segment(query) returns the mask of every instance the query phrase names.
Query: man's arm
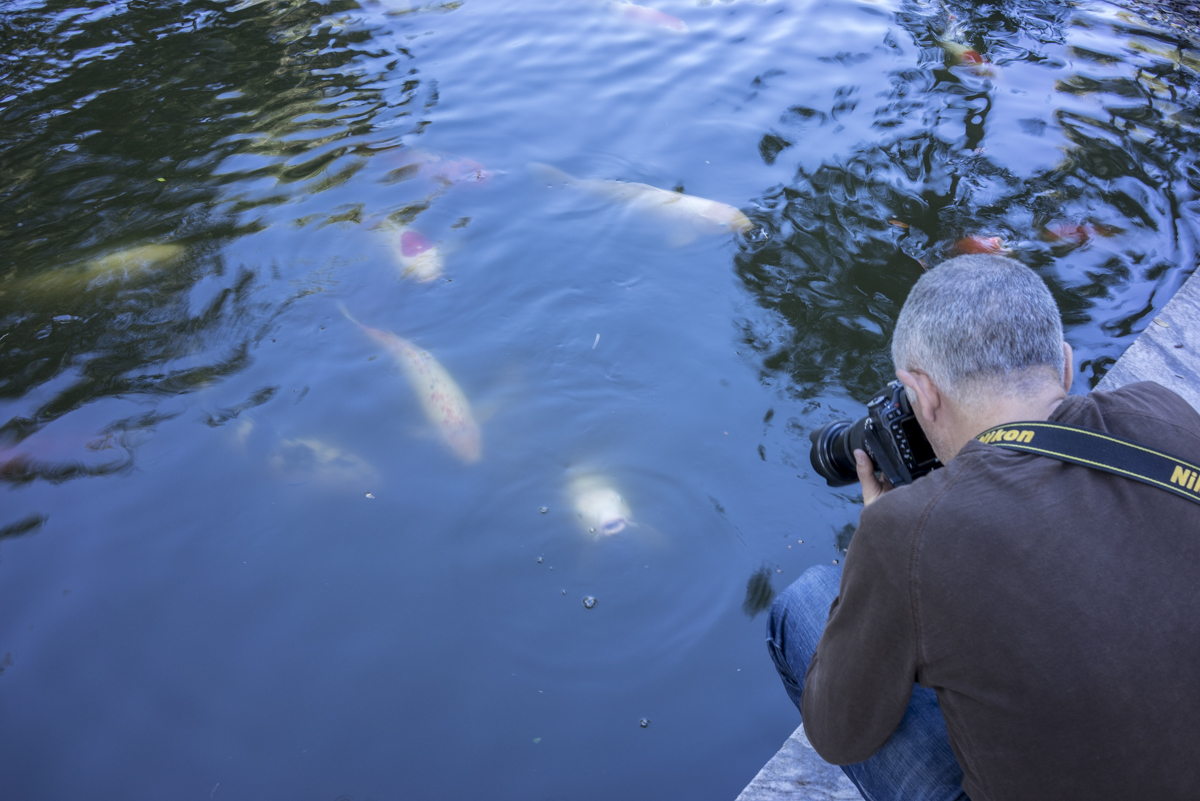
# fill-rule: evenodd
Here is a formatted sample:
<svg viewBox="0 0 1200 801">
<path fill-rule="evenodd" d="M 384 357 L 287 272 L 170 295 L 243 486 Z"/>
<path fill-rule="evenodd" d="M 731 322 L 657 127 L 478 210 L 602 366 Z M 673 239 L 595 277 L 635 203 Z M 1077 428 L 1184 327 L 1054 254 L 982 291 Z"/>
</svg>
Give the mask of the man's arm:
<svg viewBox="0 0 1200 801">
<path fill-rule="evenodd" d="M 895 510 L 897 503 L 881 502 L 864 509 L 859 526 L 846 557 L 839 597 L 835 602 L 806 677 L 802 699 L 802 716 L 806 734 L 820 756 L 834 764 L 850 764 L 866 760 L 886 742 L 904 715 L 909 702 L 917 668 L 916 630 L 909 587 L 911 535 L 896 530 L 906 526 L 888 511 Z M 887 501 L 899 500 L 891 492 Z"/>
</svg>

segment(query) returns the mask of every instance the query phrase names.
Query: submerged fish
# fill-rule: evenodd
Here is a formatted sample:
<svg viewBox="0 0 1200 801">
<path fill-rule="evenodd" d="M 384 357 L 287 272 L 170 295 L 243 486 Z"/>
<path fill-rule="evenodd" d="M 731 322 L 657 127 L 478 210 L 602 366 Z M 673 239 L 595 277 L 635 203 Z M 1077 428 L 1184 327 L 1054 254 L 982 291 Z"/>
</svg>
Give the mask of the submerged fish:
<svg viewBox="0 0 1200 801">
<path fill-rule="evenodd" d="M 391 231 L 389 235 L 389 242 L 396 257 L 401 273 L 401 277 L 425 283 L 433 281 L 443 273 L 444 260 L 441 252 L 437 246 L 421 233 L 411 228 L 406 227 Z"/>
<path fill-rule="evenodd" d="M 1095 236 L 1108 237 L 1114 236 L 1119 232 L 1115 227 L 1097 223 L 1067 224 L 1048 225 L 1042 232 L 1041 238 L 1050 242 L 1065 242 L 1080 246 L 1084 244 Z"/>
<path fill-rule="evenodd" d="M 355 320 L 343 306 L 342 313 L 388 351 L 402 369 L 419 401 L 427 420 L 436 428 L 446 445 L 464 462 L 472 463 L 481 459 L 481 434 L 465 395 L 447 371 L 427 352 L 419 349 L 410 342 L 392 333 L 366 326 Z"/>
<path fill-rule="evenodd" d="M 585 530 L 597 536 L 609 536 L 619 533 L 632 523 L 630 509 L 621 496 L 603 476 L 592 474 L 577 475 L 570 481 L 568 489 L 572 503 Z"/>
<path fill-rule="evenodd" d="M 539 178 L 553 184 L 561 184 L 581 188 L 599 196 L 624 203 L 636 210 L 657 216 L 671 222 L 700 228 L 704 232 L 715 233 L 720 231 L 745 232 L 753 226 L 744 213 L 730 205 L 721 202 L 661 189 L 643 183 L 598 179 L 577 178 L 548 165 L 533 163 L 529 167 Z M 680 237 L 681 244 L 689 240 Z"/>
<path fill-rule="evenodd" d="M 492 178 L 495 173 L 476 161 L 467 158 L 442 156 L 416 148 L 403 148 L 398 151 L 401 156 L 407 156 L 408 162 L 402 166 L 387 173 L 382 180 L 386 183 L 395 183 L 415 178 L 419 176 L 439 184 L 444 188 L 457 184 L 472 183 L 482 183 Z"/>
<path fill-rule="evenodd" d="M 36 290 L 60 291 L 77 289 L 82 285 L 89 287 L 98 286 L 115 281 L 129 280 L 170 265 L 184 256 L 187 247 L 177 243 L 139 245 L 118 250 L 84 261 L 80 264 L 60 267 L 40 273 L 22 282 L 24 287 Z"/>
<path fill-rule="evenodd" d="M 291 479 L 303 479 L 302 483 L 313 481 L 326 484 L 359 486 L 374 479 L 376 474 L 372 466 L 360 457 L 315 438 L 282 440 L 269 457 L 269 464 L 279 473 Z"/>
<path fill-rule="evenodd" d="M 652 8 L 647 7 L 623 0 L 619 0 L 610 4 L 610 9 L 624 17 L 647 25 L 680 33 L 685 33 L 689 31 L 688 27 L 683 20 Z"/>
<path fill-rule="evenodd" d="M 958 255 L 983 254 L 999 255 L 1011 252 L 1004 244 L 1003 240 L 999 237 L 986 237 L 971 235 L 960 239 L 953 245 L 953 252 Z"/>
<path fill-rule="evenodd" d="M 981 75 L 990 75 L 989 65 L 990 61 L 971 46 L 963 43 L 963 37 L 956 21 L 950 27 L 942 37 L 935 40 L 945 54 L 945 64 L 948 68 L 962 65 L 972 67 L 972 71 Z"/>
</svg>

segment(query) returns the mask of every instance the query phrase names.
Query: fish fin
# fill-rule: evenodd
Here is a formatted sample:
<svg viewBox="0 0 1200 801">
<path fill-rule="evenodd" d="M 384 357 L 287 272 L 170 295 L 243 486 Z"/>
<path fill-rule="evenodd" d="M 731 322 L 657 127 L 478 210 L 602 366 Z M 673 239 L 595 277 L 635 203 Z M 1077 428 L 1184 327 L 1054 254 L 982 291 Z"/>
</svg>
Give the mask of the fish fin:
<svg viewBox="0 0 1200 801">
<path fill-rule="evenodd" d="M 346 318 L 357 325 L 362 326 L 362 325 L 349 311 L 343 302 L 339 301 L 336 306 Z"/>
<path fill-rule="evenodd" d="M 564 185 L 571 185 L 577 181 L 574 177 L 552 166 L 536 162 L 530 162 L 527 167 L 537 180 L 553 185 L 559 184 Z"/>
<path fill-rule="evenodd" d="M 679 226 L 670 230 L 667 236 L 667 241 L 670 247 L 682 247 L 692 243 L 698 238 L 699 233 L 694 226 Z"/>
</svg>

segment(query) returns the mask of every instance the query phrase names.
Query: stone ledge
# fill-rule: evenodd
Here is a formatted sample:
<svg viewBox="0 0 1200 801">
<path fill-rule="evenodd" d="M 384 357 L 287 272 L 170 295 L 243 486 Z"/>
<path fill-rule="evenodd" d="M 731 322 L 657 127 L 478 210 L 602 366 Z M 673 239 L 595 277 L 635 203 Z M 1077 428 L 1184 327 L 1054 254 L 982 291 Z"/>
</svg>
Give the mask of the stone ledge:
<svg viewBox="0 0 1200 801">
<path fill-rule="evenodd" d="M 822 760 L 809 742 L 801 726 L 797 728 L 780 750 L 759 772 L 746 788 L 739 795 L 735 801 L 862 801 L 862 797 L 841 769 Z"/>
<path fill-rule="evenodd" d="M 1155 382 L 1177 393 L 1200 412 L 1200 281 L 1194 273 L 1109 370 L 1096 387 L 1097 390 L 1113 390 L 1130 383 L 1147 380 Z"/>
</svg>

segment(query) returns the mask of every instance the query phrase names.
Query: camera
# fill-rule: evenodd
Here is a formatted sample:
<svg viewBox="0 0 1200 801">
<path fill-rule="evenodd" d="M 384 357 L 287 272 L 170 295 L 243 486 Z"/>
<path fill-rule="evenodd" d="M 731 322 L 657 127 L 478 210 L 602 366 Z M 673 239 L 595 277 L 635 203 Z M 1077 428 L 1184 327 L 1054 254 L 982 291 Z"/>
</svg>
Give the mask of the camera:
<svg viewBox="0 0 1200 801">
<path fill-rule="evenodd" d="M 858 482 L 853 451 L 863 449 L 871 459 L 876 469 L 889 479 L 893 486 L 908 484 L 934 469 L 942 466 L 916 420 L 902 383 L 896 379 L 888 384 L 867 402 L 867 416 L 856 421 L 842 420 L 828 423 L 809 434 L 813 445 L 809 456 L 813 467 L 833 488 Z"/>
</svg>

